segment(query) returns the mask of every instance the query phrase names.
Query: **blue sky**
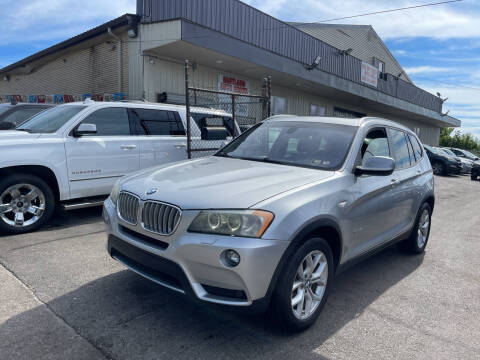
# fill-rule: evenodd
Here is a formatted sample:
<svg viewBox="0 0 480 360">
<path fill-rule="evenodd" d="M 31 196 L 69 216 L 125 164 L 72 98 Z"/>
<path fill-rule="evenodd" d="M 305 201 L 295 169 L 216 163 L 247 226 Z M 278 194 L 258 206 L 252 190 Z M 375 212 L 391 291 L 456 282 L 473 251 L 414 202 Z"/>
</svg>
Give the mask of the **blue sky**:
<svg viewBox="0 0 480 360">
<path fill-rule="evenodd" d="M 465 0 L 456 3 L 357 18 L 346 20 L 342 23 L 372 25 L 417 86 L 421 87 L 433 93 L 439 92 L 449 100 L 444 104 L 444 110 L 450 110 L 450 114 L 462 120 L 462 131 L 471 132 L 480 137 L 480 24 L 480 0 Z M 0 68 L 127 12 L 135 13 L 135 0 L 85 0 L 81 1 L 65 0 L 0 0 L 0 8 L 5 9 L 0 26 Z M 286 21 L 301 21 L 310 22 L 394 8 L 424 4 L 434 0 L 329 0 L 247 0 L 246 2 L 274 16 Z"/>
</svg>

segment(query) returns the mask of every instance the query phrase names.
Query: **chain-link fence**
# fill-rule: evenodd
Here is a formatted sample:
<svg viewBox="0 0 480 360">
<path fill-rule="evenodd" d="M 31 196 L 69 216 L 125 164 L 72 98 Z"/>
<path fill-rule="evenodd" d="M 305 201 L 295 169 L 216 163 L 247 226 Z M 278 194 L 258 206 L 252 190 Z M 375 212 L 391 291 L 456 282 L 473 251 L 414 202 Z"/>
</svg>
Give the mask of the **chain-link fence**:
<svg viewBox="0 0 480 360">
<path fill-rule="evenodd" d="M 243 88 L 232 85 L 232 92 L 198 88 L 190 86 L 188 72 L 188 61 L 185 61 L 185 70 L 187 119 L 194 119 L 187 122 L 187 148 L 188 158 L 195 158 L 210 155 L 238 135 L 269 116 L 270 112 L 270 80 L 266 78 L 263 80 L 262 95 L 256 95 L 248 94 Z"/>
</svg>

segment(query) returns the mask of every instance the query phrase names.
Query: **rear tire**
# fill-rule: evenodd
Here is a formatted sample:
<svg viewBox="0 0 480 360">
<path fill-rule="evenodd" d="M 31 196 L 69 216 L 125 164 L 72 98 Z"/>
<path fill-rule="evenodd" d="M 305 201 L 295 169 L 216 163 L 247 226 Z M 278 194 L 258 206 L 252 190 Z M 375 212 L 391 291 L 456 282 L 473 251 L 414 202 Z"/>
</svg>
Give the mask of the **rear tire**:
<svg viewBox="0 0 480 360">
<path fill-rule="evenodd" d="M 13 174 L 6 177 L 0 181 L 0 233 L 19 234 L 35 231 L 49 221 L 54 214 L 56 203 L 54 193 L 48 184 L 43 180 L 36 176 L 28 174 Z"/>
<path fill-rule="evenodd" d="M 405 240 L 399 244 L 402 249 L 409 253 L 414 254 L 419 254 L 423 253 L 428 242 L 430 233 L 431 225 L 431 220 L 432 210 L 430 205 L 426 201 L 420 208 L 417 214 L 414 226 L 408 239 Z"/>
<path fill-rule="evenodd" d="M 312 238 L 305 242 L 295 253 L 291 259 L 285 266 L 279 277 L 267 315 L 273 325 L 291 333 L 305 330 L 315 322 L 325 305 L 334 280 L 334 270 L 333 255 L 329 245 L 323 238 Z"/>
</svg>

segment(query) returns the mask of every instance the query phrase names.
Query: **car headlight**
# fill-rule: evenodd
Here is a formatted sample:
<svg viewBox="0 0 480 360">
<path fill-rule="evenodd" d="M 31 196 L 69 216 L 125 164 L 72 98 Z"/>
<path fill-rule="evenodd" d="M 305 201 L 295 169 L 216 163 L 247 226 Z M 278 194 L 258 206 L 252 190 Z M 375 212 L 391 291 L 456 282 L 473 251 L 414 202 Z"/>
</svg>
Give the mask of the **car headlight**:
<svg viewBox="0 0 480 360">
<path fill-rule="evenodd" d="M 260 238 L 271 223 L 274 217 L 272 213 L 260 210 L 205 210 L 200 212 L 191 224 L 187 231 L 194 232 L 236 236 Z"/>
<path fill-rule="evenodd" d="M 119 187 L 120 180 L 117 180 L 114 185 L 112 189 L 110 194 L 110 198 L 114 205 L 116 206 L 117 201 L 118 199 L 119 191 L 120 185 Z"/>
</svg>

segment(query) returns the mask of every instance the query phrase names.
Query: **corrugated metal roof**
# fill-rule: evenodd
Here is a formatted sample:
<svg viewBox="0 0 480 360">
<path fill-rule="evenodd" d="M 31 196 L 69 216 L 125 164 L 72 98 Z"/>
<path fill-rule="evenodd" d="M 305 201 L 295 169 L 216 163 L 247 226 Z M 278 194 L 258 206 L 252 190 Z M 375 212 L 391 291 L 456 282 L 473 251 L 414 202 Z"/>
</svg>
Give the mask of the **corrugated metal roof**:
<svg viewBox="0 0 480 360">
<path fill-rule="evenodd" d="M 0 69 L 0 74 L 5 73 L 47 56 L 59 51 L 66 49 L 79 43 L 88 40 L 105 32 L 106 32 L 109 27 L 114 29 L 128 24 L 129 17 L 135 17 L 138 15 L 130 14 L 124 14 L 124 15 L 105 23 L 85 32 L 50 47 L 25 58 L 19 61 Z"/>
</svg>

